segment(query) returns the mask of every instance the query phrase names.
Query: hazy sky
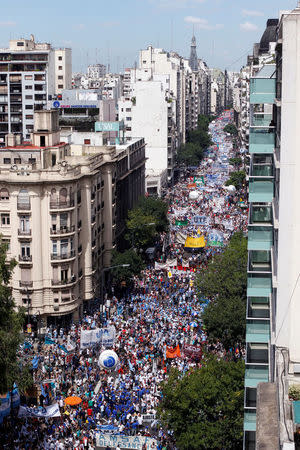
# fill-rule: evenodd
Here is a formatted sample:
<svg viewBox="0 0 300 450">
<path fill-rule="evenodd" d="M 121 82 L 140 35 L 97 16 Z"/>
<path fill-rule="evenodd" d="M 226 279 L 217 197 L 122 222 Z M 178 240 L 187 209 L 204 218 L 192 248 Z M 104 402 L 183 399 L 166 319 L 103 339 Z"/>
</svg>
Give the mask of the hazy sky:
<svg viewBox="0 0 300 450">
<path fill-rule="evenodd" d="M 73 47 L 73 71 L 85 71 L 87 64 L 98 62 L 109 64 L 112 70 L 119 71 L 126 67 L 131 67 L 138 58 L 138 51 L 150 45 L 162 47 L 166 50 L 174 50 L 183 56 L 188 56 L 193 27 L 197 41 L 197 55 L 204 59 L 210 67 L 228 68 L 230 70 L 238 70 L 245 62 L 247 54 L 252 51 L 253 43 L 259 41 L 264 30 L 267 18 L 277 18 L 279 10 L 294 9 L 297 4 L 297 0 L 117 0 L 49 0 L 15 0 L 11 2 L 1 2 L 0 33 L 0 47 L 7 47 L 10 38 L 29 37 L 32 32 L 37 40 L 51 42 L 54 46 Z"/>
</svg>

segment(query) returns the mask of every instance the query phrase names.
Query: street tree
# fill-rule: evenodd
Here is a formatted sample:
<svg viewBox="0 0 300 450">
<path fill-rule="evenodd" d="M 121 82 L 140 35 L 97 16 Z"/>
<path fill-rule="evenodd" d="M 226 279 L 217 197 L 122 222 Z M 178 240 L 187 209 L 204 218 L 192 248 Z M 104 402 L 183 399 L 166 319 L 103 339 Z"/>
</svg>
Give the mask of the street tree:
<svg viewBox="0 0 300 450">
<path fill-rule="evenodd" d="M 149 213 L 145 213 L 143 209 L 139 207 L 129 210 L 128 217 L 126 224 L 127 228 L 127 232 L 125 236 L 130 243 L 133 248 L 145 249 L 147 246 L 151 246 L 155 240 L 157 235 L 155 217 Z"/>
<path fill-rule="evenodd" d="M 239 170 L 241 171 L 234 171 L 230 173 L 230 178 L 226 181 L 225 185 L 227 186 L 231 185 L 235 186 L 236 189 L 241 189 L 246 179 L 246 172 L 243 170 Z"/>
<path fill-rule="evenodd" d="M 227 124 L 223 129 L 223 131 L 232 135 L 232 136 L 236 136 L 238 135 L 238 131 L 235 125 L 231 123 L 229 124 Z"/>
<path fill-rule="evenodd" d="M 199 165 L 199 164 L 203 158 L 203 150 L 199 145 L 192 143 L 188 143 L 180 146 L 177 153 L 177 160 L 179 164 L 183 164 L 187 166 L 194 166 Z"/>
<path fill-rule="evenodd" d="M 153 217 L 155 225 L 155 229 L 157 233 L 164 232 L 168 230 L 169 223 L 167 213 L 168 215 L 168 204 L 160 198 L 156 198 L 149 196 L 150 197 L 143 196 L 145 197 L 141 197 L 138 203 L 138 208 L 140 208 L 144 215 L 149 215 Z M 150 223 L 152 222 L 147 222 Z"/>
<path fill-rule="evenodd" d="M 20 365 L 17 356 L 18 348 L 22 341 L 21 333 L 25 318 L 24 310 L 17 310 L 11 294 L 11 289 L 9 285 L 12 273 L 16 264 L 16 260 L 7 260 L 7 245 L 0 240 L 0 394 L 3 394 L 12 389 L 14 382 L 16 382 L 21 390 L 25 391 L 27 387 L 32 384 L 32 378 L 27 367 Z"/>
<path fill-rule="evenodd" d="M 227 449 L 241 449 L 243 436 L 244 366 L 243 360 L 233 361 L 219 360 L 215 357 L 208 357 L 200 369 L 190 370 L 183 378 L 177 369 L 172 370 L 168 379 L 162 386 L 162 399 L 158 408 L 158 414 L 164 426 L 173 431 L 176 447 L 182 450 Z"/>
<path fill-rule="evenodd" d="M 113 251 L 112 255 L 111 266 L 120 266 L 111 270 L 112 280 L 118 284 L 125 280 L 127 286 L 134 275 L 138 275 L 144 268 L 144 264 L 143 260 L 140 255 L 136 253 L 132 248 L 123 252 Z M 119 267 L 125 264 L 130 266 L 127 267 Z"/>
<path fill-rule="evenodd" d="M 209 262 L 206 270 L 198 274 L 196 280 L 197 289 L 200 297 L 210 298 L 210 302 L 204 311 L 202 317 L 209 341 L 220 341 L 226 350 L 235 345 L 240 346 L 244 344 L 245 328 L 245 315 L 247 283 L 247 241 L 242 232 L 237 232 L 232 237 L 226 249 L 221 253 L 214 256 Z"/>
</svg>

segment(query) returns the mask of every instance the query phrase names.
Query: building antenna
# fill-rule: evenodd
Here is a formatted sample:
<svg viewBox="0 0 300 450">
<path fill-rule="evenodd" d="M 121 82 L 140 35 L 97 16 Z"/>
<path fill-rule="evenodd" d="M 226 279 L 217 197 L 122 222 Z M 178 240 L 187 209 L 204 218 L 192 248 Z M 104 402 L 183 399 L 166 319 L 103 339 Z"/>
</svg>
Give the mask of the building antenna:
<svg viewBox="0 0 300 450">
<path fill-rule="evenodd" d="M 171 19 L 171 35 L 170 50 L 172 51 L 174 50 L 173 45 L 173 19 Z"/>
</svg>

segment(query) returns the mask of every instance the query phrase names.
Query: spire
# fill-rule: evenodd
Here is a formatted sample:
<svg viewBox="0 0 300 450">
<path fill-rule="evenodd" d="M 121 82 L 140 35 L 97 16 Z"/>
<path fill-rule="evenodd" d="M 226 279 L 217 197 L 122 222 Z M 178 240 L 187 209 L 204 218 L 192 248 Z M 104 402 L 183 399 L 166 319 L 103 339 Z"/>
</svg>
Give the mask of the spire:
<svg viewBox="0 0 300 450">
<path fill-rule="evenodd" d="M 193 71 L 198 71 L 198 59 L 196 49 L 196 39 L 194 35 L 193 36 L 191 42 L 191 46 L 189 62 L 190 67 L 192 70 Z"/>
</svg>

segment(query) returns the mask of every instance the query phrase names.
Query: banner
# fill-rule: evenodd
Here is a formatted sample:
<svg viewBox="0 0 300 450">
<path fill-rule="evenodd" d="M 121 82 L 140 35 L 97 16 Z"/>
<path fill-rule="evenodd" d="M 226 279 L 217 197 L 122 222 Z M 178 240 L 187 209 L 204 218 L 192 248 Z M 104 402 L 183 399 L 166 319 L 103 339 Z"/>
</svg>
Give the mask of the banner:
<svg viewBox="0 0 300 450">
<path fill-rule="evenodd" d="M 191 359 L 200 360 L 202 355 L 202 348 L 201 346 L 191 345 L 185 344 L 184 349 L 183 347 L 184 356 L 191 358 Z"/>
<path fill-rule="evenodd" d="M 205 226 L 209 224 L 210 222 L 210 218 L 204 215 L 194 215 L 192 218 L 191 223 L 195 225 L 200 225 Z"/>
<path fill-rule="evenodd" d="M 102 343 L 102 345 L 108 347 L 113 346 L 115 341 L 116 331 L 114 326 L 103 328 L 98 328 L 91 330 L 81 330 L 80 347 L 82 349 L 98 344 Z"/>
<path fill-rule="evenodd" d="M 177 357 L 181 357 L 181 355 L 179 346 L 178 344 L 175 348 L 169 347 L 166 348 L 166 358 L 172 358 L 172 359 Z"/>
<path fill-rule="evenodd" d="M 186 226 L 190 223 L 189 222 L 186 218 L 186 220 L 178 220 L 176 219 L 175 221 L 175 225 L 178 226 Z"/>
<path fill-rule="evenodd" d="M 100 432 L 96 432 L 96 447 L 105 447 L 103 448 L 109 447 L 114 448 L 118 446 L 122 449 L 132 449 L 141 450 L 144 444 L 147 450 L 152 450 L 157 448 L 157 441 L 153 438 L 142 436 L 128 436 L 116 435 L 104 434 Z"/>
<path fill-rule="evenodd" d="M 224 240 L 223 233 L 220 231 L 216 230 L 212 230 L 210 234 L 209 232 L 207 243 L 207 245 L 210 247 L 224 247 Z"/>
<path fill-rule="evenodd" d="M 31 417 L 42 418 L 59 417 L 61 416 L 59 408 L 58 403 L 45 407 L 34 407 L 20 406 L 19 410 L 18 417 Z"/>
<path fill-rule="evenodd" d="M 156 421 L 156 414 L 142 414 L 142 417 L 143 423 L 149 423 L 151 424 L 155 419 Z"/>
</svg>

